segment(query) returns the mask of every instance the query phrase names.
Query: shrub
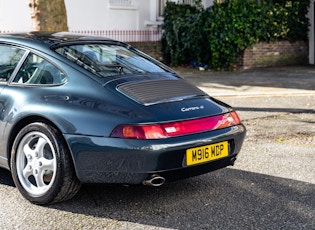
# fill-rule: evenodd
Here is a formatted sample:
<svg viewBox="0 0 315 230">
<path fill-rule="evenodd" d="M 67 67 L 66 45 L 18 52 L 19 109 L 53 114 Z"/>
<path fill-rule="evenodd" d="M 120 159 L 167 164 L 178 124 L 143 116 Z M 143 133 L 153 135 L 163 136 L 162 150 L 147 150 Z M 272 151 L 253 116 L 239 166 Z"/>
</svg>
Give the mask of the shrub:
<svg viewBox="0 0 315 230">
<path fill-rule="evenodd" d="M 229 67 L 231 63 L 234 63 L 238 54 L 246 48 L 257 42 L 261 32 L 260 28 L 264 27 L 264 9 L 261 5 L 265 3 L 254 0 L 228 0 L 221 4 L 215 3 L 214 6 L 208 9 L 209 15 L 205 25 L 205 29 L 207 33 L 208 42 L 211 53 L 210 64 L 212 68 L 225 68 Z"/>
<path fill-rule="evenodd" d="M 308 23 L 307 12 L 311 0 L 290 1 L 284 0 L 226 0 L 222 3 L 215 2 L 213 6 L 207 9 L 202 9 L 201 5 L 194 6 L 177 4 L 170 2 L 167 3 L 164 14 L 164 23 L 163 27 L 164 31 L 162 40 L 164 57 L 167 62 L 172 65 L 178 65 L 187 63 L 193 60 L 207 63 L 213 68 L 227 68 L 233 64 L 238 56 L 248 47 L 259 41 L 272 42 L 280 39 L 284 39 L 292 41 L 303 40 L 307 40 Z"/>
<path fill-rule="evenodd" d="M 195 6 L 186 5 L 182 4 L 179 5 L 173 2 L 167 2 L 167 4 L 164 13 L 164 22 L 163 27 L 164 31 L 162 38 L 162 43 L 164 59 L 169 63 L 176 66 L 180 64 L 189 62 L 190 59 L 199 59 L 201 49 L 197 46 L 200 40 L 204 33 L 202 26 L 204 24 L 201 20 L 200 15 L 200 9 Z M 207 45 L 203 42 L 205 46 Z"/>
</svg>

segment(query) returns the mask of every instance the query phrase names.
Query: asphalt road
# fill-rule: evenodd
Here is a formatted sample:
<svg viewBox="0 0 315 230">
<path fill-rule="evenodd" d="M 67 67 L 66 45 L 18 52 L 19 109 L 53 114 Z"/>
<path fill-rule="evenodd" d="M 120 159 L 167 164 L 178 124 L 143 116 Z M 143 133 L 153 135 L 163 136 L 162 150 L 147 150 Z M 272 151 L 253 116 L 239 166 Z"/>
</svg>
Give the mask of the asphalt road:
<svg viewBox="0 0 315 230">
<path fill-rule="evenodd" d="M 0 229 L 315 229 L 315 95 L 273 96 L 259 96 L 221 97 L 220 99 L 234 106 L 238 111 L 248 130 L 247 136 L 243 147 L 235 166 L 193 178 L 168 184 L 158 188 L 139 186 L 126 187 L 122 186 L 84 186 L 76 197 L 69 201 L 44 207 L 33 205 L 23 199 L 15 187 L 9 173 L 0 168 Z"/>
</svg>

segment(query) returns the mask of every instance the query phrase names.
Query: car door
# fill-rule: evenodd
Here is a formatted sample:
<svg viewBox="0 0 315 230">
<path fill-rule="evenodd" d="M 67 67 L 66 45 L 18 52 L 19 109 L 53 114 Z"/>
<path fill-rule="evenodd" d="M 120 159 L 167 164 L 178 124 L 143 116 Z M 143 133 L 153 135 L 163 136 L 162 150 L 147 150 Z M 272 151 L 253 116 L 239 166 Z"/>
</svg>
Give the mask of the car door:
<svg viewBox="0 0 315 230">
<path fill-rule="evenodd" d="M 5 108 L 7 102 L 1 97 L 1 94 L 4 88 L 7 87 L 8 82 L 11 77 L 17 70 L 17 68 L 24 55 L 26 51 L 22 49 L 12 45 L 2 44 L 0 42 L 0 166 L 7 166 L 6 156 L 6 152 L 4 151 L 6 144 L 7 143 L 3 143 L 4 139 L 3 137 L 4 135 L 4 127 L 5 125 L 3 121 L 4 120 L 6 111 Z"/>
</svg>

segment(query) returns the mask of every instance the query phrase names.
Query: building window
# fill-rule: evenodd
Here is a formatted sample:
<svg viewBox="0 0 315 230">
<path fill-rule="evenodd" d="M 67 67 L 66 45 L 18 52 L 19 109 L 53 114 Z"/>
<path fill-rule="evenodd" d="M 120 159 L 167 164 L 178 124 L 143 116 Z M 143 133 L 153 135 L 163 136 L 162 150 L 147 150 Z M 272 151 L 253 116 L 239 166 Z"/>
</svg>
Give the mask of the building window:
<svg viewBox="0 0 315 230">
<path fill-rule="evenodd" d="M 131 4 L 131 0 L 110 0 L 110 4 L 113 5 L 130 5 Z"/>
<path fill-rule="evenodd" d="M 159 0 L 158 3 L 158 16 L 161 17 L 163 16 L 161 15 L 163 15 L 167 0 Z"/>
<path fill-rule="evenodd" d="M 109 3 L 109 8 L 112 9 L 137 9 L 137 7 L 136 0 L 110 0 Z"/>
</svg>

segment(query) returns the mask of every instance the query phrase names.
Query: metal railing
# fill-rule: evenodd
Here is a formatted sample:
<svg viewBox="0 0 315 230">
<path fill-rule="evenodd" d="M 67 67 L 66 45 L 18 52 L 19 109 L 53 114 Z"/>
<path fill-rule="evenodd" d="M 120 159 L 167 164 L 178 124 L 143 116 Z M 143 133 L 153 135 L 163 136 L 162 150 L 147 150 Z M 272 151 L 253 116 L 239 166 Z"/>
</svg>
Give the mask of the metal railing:
<svg viewBox="0 0 315 230">
<path fill-rule="evenodd" d="M 21 31 L 7 30 L 0 30 L 0 34 L 11 33 L 18 33 Z"/>
<path fill-rule="evenodd" d="M 162 36 L 162 31 L 163 30 L 160 29 L 156 30 L 77 30 L 71 31 L 71 32 L 79 34 L 84 34 L 89 35 L 106 37 L 112 39 L 121 41 L 126 42 L 151 42 L 160 41 Z"/>
<path fill-rule="evenodd" d="M 76 30 L 70 31 L 70 32 L 78 34 L 82 34 L 96 36 L 100 36 L 108 38 L 125 42 L 153 42 L 160 41 L 162 36 L 162 32 L 161 28 L 156 30 Z M 0 30 L 0 34 L 3 33 L 17 33 L 21 31 Z"/>
</svg>

